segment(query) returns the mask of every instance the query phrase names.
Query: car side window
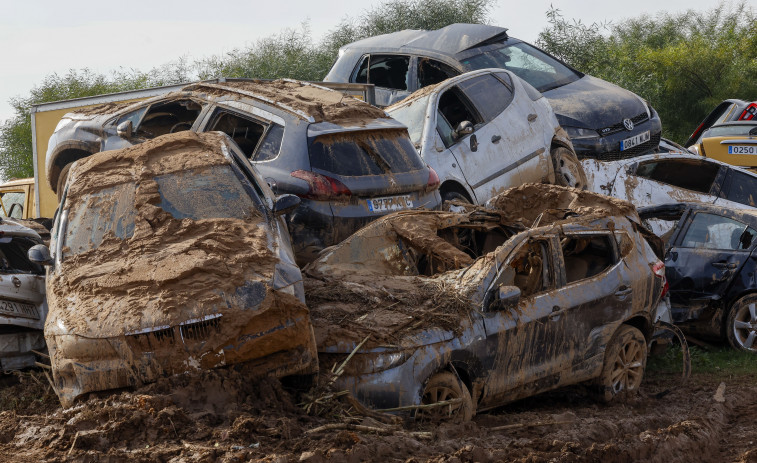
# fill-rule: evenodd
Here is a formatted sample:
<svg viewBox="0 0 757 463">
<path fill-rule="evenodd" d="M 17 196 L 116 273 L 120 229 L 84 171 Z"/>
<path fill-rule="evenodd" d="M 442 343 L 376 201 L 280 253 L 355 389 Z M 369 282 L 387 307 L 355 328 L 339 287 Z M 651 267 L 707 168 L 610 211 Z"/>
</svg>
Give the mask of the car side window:
<svg viewBox="0 0 757 463">
<path fill-rule="evenodd" d="M 721 167 L 718 164 L 704 161 L 683 159 L 674 159 L 664 160 L 649 161 L 642 163 L 636 168 L 636 174 L 637 176 L 673 186 L 707 194 L 711 192 L 713 184 Z"/>
<path fill-rule="evenodd" d="M 463 81 L 458 85 L 465 94 L 473 103 L 487 123 L 495 118 L 509 105 L 513 98 L 512 86 L 509 87 L 502 81 L 490 74 L 485 74 Z"/>
<path fill-rule="evenodd" d="M 457 70 L 441 62 L 428 58 L 419 58 L 418 65 L 418 88 L 420 88 L 435 84 L 460 74 Z"/>
<path fill-rule="evenodd" d="M 398 90 L 408 90 L 408 85 L 409 65 L 410 57 L 406 55 L 366 55 L 363 59 L 357 71 L 354 75 L 351 81 L 357 83 L 371 83 L 378 87 L 381 87 Z"/>
<path fill-rule="evenodd" d="M 284 132 L 284 127 L 275 123 L 270 126 L 252 159 L 254 162 L 266 161 L 274 159 L 278 156 L 280 150 Z"/>
<path fill-rule="evenodd" d="M 2 203 L 2 207 L 0 210 L 0 216 L 19 219 L 23 218 L 23 211 L 25 196 L 25 192 L 7 192 L 0 195 L 0 200 Z"/>
<path fill-rule="evenodd" d="M 521 291 L 521 297 L 525 298 L 554 288 L 554 282 L 548 243 L 542 240 L 530 239 L 517 249 L 512 257 L 508 259 L 502 271 L 501 284 L 518 287 Z"/>
<path fill-rule="evenodd" d="M 731 201 L 746 205 L 753 207 L 757 207 L 757 182 L 757 178 L 746 173 L 731 169 L 729 170 L 721 196 Z"/>
<path fill-rule="evenodd" d="M 122 116 L 117 120 L 116 125 L 128 120 L 132 121 L 133 129 L 136 136 L 149 139 L 170 133 L 184 131 L 190 129 L 202 110 L 202 105 L 190 99 L 182 99 L 155 103 L 148 107 L 144 107 Z"/>
<path fill-rule="evenodd" d="M 474 127 L 478 127 L 484 123 L 483 119 L 475 109 L 465 95 L 456 87 L 447 90 L 440 96 L 437 110 L 444 118 L 442 122 L 437 116 L 437 125 L 442 124 L 446 121 L 453 130 L 457 128 L 461 122 L 467 121 L 471 123 Z M 438 128 L 443 139 L 444 130 Z"/>
<path fill-rule="evenodd" d="M 225 133 L 234 140 L 247 158 L 252 160 L 261 139 L 267 128 L 268 124 L 246 117 L 241 116 L 224 109 L 217 109 L 214 114 L 206 131 L 220 131 Z"/>
<path fill-rule="evenodd" d="M 574 282 L 589 278 L 604 272 L 617 263 L 619 259 L 613 244 L 614 240 L 610 234 L 583 234 L 579 235 L 568 235 L 561 240 L 561 244 L 566 276 L 566 285 Z"/>
<path fill-rule="evenodd" d="M 754 243 L 757 236 L 757 231 L 738 221 L 714 214 L 700 212 L 695 214 L 679 246 L 689 248 L 696 248 L 730 250 L 749 250 Z"/>
</svg>

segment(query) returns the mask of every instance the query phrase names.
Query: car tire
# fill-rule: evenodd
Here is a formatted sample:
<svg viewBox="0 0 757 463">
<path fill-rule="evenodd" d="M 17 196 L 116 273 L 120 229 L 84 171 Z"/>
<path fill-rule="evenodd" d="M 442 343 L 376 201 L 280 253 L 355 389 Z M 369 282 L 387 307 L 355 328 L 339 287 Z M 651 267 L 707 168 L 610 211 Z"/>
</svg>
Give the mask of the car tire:
<svg viewBox="0 0 757 463">
<path fill-rule="evenodd" d="M 58 178 L 56 192 L 59 203 L 63 194 L 68 175 L 71 166 L 71 162 L 62 168 Z"/>
<path fill-rule="evenodd" d="M 429 380 L 424 388 L 422 399 L 422 404 L 427 405 L 458 398 L 462 399 L 461 403 L 456 405 L 442 406 L 418 410 L 415 418 L 422 421 L 437 422 L 441 421 L 462 422 L 470 421 L 474 414 L 474 405 L 470 394 L 467 388 L 455 374 L 449 371 L 445 371 L 434 374 Z"/>
<path fill-rule="evenodd" d="M 456 191 L 446 191 L 441 194 L 442 200 L 442 209 L 445 211 L 457 211 L 458 207 L 449 202 L 454 201 L 462 202 L 467 204 L 471 204 L 471 200 L 463 194 Z"/>
<path fill-rule="evenodd" d="M 620 393 L 632 393 L 637 392 L 643 379 L 647 356 L 647 346 L 645 338 L 639 329 L 628 325 L 621 325 L 611 339 L 605 351 L 603 368 L 600 376 L 597 381 L 599 386 L 598 399 L 604 402 L 609 402 Z"/>
<path fill-rule="evenodd" d="M 725 329 L 726 337 L 729 343 L 734 349 L 747 351 L 757 353 L 757 320 L 757 295 L 748 295 L 738 299 L 730 308 L 726 321 Z"/>
<path fill-rule="evenodd" d="M 567 148 L 559 146 L 551 150 L 551 156 L 554 167 L 555 175 L 555 184 L 585 190 L 588 188 L 588 181 L 584 170 L 580 162 L 574 153 Z"/>
</svg>

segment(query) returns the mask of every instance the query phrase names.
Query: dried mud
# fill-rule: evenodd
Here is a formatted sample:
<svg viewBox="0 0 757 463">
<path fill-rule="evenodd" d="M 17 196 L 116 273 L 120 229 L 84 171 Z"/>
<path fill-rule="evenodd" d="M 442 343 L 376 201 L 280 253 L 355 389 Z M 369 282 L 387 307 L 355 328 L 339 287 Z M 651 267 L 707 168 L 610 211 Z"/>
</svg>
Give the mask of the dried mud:
<svg viewBox="0 0 757 463">
<path fill-rule="evenodd" d="M 688 386 L 680 388 L 675 377 L 652 373 L 643 386 L 641 394 L 605 406 L 594 402 L 580 386 L 537 396 L 476 417 L 471 423 L 442 425 L 410 423 L 391 427 L 344 406 L 328 417 L 307 415 L 294 396 L 274 380 L 250 381 L 243 367 L 165 378 L 150 386 L 105 398 L 93 397 L 67 410 L 56 405 L 41 373 L 35 381 L 27 377 L 23 383 L 0 390 L 0 462 L 58 461 L 115 462 L 261 461 L 270 462 L 351 462 L 370 461 L 456 463 L 461 462 L 750 462 L 757 461 L 757 431 L 752 424 L 757 405 L 754 377 L 735 378 L 695 377 Z M 727 381 L 723 403 L 716 399 L 720 379 Z M 38 399 L 17 407 L 12 402 L 32 394 Z M 322 432 L 312 432 L 323 425 L 336 427 Z M 672 390 L 669 394 L 656 398 L 662 390 Z M 360 430 L 361 425 L 379 432 Z"/>
</svg>

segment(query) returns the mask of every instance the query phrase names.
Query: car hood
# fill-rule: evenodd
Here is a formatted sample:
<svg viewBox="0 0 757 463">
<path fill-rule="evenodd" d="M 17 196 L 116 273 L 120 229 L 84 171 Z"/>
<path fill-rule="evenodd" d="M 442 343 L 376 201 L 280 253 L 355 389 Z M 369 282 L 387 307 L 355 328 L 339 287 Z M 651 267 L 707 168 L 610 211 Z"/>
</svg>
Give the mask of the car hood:
<svg viewBox="0 0 757 463">
<path fill-rule="evenodd" d="M 560 87 L 543 92 L 551 104 L 560 125 L 593 129 L 595 130 L 615 124 L 626 118 L 631 118 L 647 111 L 645 104 L 636 94 L 611 83 L 585 74 L 581 79 Z"/>
</svg>

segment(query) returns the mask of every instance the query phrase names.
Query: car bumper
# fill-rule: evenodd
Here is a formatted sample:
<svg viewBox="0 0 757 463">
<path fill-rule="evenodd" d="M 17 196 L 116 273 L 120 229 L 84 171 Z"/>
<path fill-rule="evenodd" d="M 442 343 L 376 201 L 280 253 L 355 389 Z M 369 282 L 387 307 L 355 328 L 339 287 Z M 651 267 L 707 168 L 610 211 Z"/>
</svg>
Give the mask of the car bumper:
<svg viewBox="0 0 757 463">
<path fill-rule="evenodd" d="M 636 126 L 633 131 L 628 131 L 624 130 L 607 136 L 601 137 L 570 139 L 573 145 L 576 153 L 579 158 L 592 158 L 603 161 L 614 161 L 647 154 L 656 150 L 659 144 L 661 136 L 661 122 L 656 112 L 652 118 Z M 620 142 L 631 137 L 644 132 L 650 130 L 650 140 L 646 142 L 626 150 L 620 151 Z"/>
<path fill-rule="evenodd" d="M 35 354 L 30 351 L 37 350 L 41 351 L 45 349 L 45 341 L 42 331 L 36 330 L 28 330 L 12 333 L 0 334 L 0 371 L 8 371 L 31 367 L 35 365 L 36 359 Z"/>
</svg>

